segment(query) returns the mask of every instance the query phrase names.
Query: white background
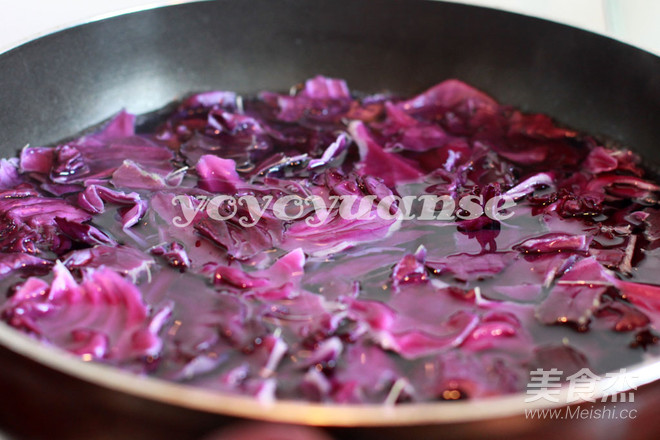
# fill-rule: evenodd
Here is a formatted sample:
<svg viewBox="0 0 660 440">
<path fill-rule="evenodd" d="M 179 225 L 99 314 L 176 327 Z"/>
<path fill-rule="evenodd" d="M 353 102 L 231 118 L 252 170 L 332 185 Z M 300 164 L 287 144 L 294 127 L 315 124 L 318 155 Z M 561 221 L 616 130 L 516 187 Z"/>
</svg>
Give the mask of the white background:
<svg viewBox="0 0 660 440">
<path fill-rule="evenodd" d="M 459 0 L 460 2 L 493 7 L 546 18 L 609 35 L 656 53 L 660 55 L 660 0 Z M 150 0 L 114 0 L 110 2 L 94 0 L 0 0 L 0 52 L 33 38 L 61 28 L 112 14 L 116 12 L 143 8 L 152 5 L 183 2 Z"/>
</svg>

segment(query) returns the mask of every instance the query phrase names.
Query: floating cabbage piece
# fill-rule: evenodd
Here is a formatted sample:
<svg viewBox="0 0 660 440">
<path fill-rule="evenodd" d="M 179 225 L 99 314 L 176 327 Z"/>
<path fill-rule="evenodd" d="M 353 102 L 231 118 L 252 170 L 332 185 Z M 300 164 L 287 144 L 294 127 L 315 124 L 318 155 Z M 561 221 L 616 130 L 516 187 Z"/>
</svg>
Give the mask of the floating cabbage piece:
<svg viewBox="0 0 660 440">
<path fill-rule="evenodd" d="M 22 285 L 3 307 L 2 313 L 6 320 L 16 327 L 28 330 L 43 339 L 80 356 L 101 359 L 124 361 L 147 356 L 157 356 L 161 349 L 161 340 L 158 335 L 159 325 L 152 325 L 148 310 L 137 287 L 110 269 L 102 268 L 84 273 L 82 283 L 77 283 L 63 263 L 57 263 L 54 268 L 54 277 L 51 285 L 38 278 L 30 278 Z"/>
</svg>

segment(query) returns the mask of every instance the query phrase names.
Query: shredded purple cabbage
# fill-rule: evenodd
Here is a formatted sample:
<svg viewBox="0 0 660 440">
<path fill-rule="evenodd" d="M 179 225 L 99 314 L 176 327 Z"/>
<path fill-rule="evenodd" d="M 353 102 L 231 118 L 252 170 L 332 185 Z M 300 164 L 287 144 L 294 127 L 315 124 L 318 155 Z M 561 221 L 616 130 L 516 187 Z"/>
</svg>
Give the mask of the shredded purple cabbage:
<svg viewBox="0 0 660 440">
<path fill-rule="evenodd" d="M 568 370 L 586 367 L 602 372 L 624 367 L 656 352 L 660 319 L 660 228 L 659 187 L 634 153 L 555 124 L 547 115 L 522 113 L 457 80 L 447 80 L 412 98 L 385 94 L 356 97 L 342 80 L 317 76 L 287 94 L 264 92 L 249 99 L 224 90 L 198 94 L 184 100 L 154 133 L 136 134 L 134 116 L 122 111 L 100 131 L 54 147 L 25 147 L 18 158 L 0 159 L 0 281 L 7 296 L 0 302 L 0 316 L 8 325 L 87 360 L 105 362 L 131 371 L 212 389 L 251 395 L 263 400 L 288 399 L 343 403 L 398 403 L 493 396 L 525 390 L 531 369 L 556 366 Z M 359 203 L 413 195 L 430 195 L 485 200 L 504 195 L 517 202 L 506 221 L 488 217 L 460 218 L 461 206 L 446 220 L 400 219 L 401 202 L 390 206 L 392 217 L 346 218 L 332 200 L 340 195 Z M 222 221 L 209 215 L 208 200 L 217 196 L 253 196 L 258 200 L 296 196 L 315 199 L 325 210 L 302 206 L 299 218 L 282 219 L 273 206 L 252 205 L 224 203 L 213 207 Z M 431 206 L 431 214 L 438 215 L 444 206 Z"/>
</svg>

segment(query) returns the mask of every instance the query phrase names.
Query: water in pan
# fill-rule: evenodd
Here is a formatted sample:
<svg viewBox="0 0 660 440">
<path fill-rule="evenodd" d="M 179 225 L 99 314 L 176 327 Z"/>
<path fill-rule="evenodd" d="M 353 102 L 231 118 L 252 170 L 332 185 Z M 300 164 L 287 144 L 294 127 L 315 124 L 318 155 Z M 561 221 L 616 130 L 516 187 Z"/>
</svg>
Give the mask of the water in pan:
<svg viewBox="0 0 660 440">
<path fill-rule="evenodd" d="M 135 135 L 133 116 L 122 112 L 101 130 L 54 147 L 27 147 L 17 159 L 3 160 L 0 175 L 2 229 L 0 263 L 3 290 L 2 319 L 14 327 L 90 361 L 106 362 L 132 371 L 209 388 L 254 395 L 262 399 L 285 398 L 333 402 L 386 403 L 481 397 L 523 391 L 534 368 L 558 368 L 568 375 L 585 366 L 600 373 L 624 367 L 655 353 L 660 301 L 657 273 L 658 238 L 657 186 L 631 151 L 603 146 L 591 136 L 557 126 L 548 116 L 523 114 L 458 81 L 448 80 L 411 99 L 390 95 L 352 96 L 344 82 L 317 76 L 286 95 L 265 92 L 248 99 L 226 91 L 193 95 L 168 114 L 159 126 Z"/>
</svg>

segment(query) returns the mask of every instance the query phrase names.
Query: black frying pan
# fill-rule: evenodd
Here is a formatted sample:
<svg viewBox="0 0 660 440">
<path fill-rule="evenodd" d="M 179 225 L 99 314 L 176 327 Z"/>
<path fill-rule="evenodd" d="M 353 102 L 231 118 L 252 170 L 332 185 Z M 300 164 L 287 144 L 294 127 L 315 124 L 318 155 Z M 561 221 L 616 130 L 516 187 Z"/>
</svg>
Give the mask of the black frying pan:
<svg viewBox="0 0 660 440">
<path fill-rule="evenodd" d="M 492 10 L 430 1 L 342 0 L 227 0 L 174 6 L 125 15 L 62 31 L 23 45 L 0 56 L 0 147 L 3 156 L 10 156 L 27 143 L 34 145 L 51 143 L 104 120 L 123 107 L 138 113 L 154 110 L 192 91 L 227 89 L 250 93 L 264 89 L 282 90 L 317 73 L 345 78 L 353 89 L 372 93 L 386 89 L 403 93 L 415 93 L 446 78 L 455 77 L 479 87 L 503 102 L 531 111 L 547 113 L 570 126 L 622 142 L 640 152 L 650 164 L 660 163 L 658 151 L 660 116 L 660 58 L 605 37 L 545 21 Z M 660 426 L 654 411 L 660 403 L 660 384 L 644 385 L 633 406 L 639 410 L 636 421 L 548 422 L 525 420 L 521 406 L 506 398 L 487 403 L 442 403 L 387 410 L 381 408 L 349 409 L 280 404 L 264 409 L 248 399 L 202 393 L 143 380 L 96 365 L 86 365 L 43 347 L 3 325 L 0 329 L 0 428 L 20 433 L 22 438 L 127 438 L 192 439 L 237 417 L 331 426 L 337 438 L 460 438 L 484 436 L 491 438 L 554 438 L 578 434 L 587 438 L 657 438 Z M 641 369 L 646 382 L 660 377 L 660 365 L 652 363 Z"/>
</svg>

